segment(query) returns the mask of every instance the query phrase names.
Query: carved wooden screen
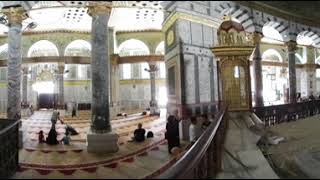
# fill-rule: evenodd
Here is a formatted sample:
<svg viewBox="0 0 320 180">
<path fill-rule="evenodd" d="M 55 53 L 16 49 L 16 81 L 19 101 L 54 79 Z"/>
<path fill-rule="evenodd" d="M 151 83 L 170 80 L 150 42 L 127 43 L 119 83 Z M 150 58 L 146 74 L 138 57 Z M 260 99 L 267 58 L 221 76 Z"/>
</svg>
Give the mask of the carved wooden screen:
<svg viewBox="0 0 320 180">
<path fill-rule="evenodd" d="M 251 106 L 250 103 L 251 102 L 250 97 L 251 92 L 250 91 L 250 81 L 249 76 L 250 78 L 248 63 L 244 60 L 238 60 L 224 59 L 220 64 L 220 70 L 222 86 L 222 100 L 228 103 L 229 106 L 229 110 L 249 110 Z"/>
</svg>

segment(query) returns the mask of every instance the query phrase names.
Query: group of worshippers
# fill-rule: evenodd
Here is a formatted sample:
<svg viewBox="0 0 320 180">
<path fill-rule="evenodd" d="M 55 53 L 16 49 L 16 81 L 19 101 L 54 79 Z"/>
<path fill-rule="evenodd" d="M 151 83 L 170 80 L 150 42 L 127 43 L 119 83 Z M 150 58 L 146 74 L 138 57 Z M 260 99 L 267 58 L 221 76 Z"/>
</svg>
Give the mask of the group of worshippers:
<svg viewBox="0 0 320 180">
<path fill-rule="evenodd" d="M 58 111 L 54 111 L 52 115 L 51 120 L 52 125 L 47 137 L 46 139 L 44 136 L 44 132 L 41 130 L 38 134 L 38 139 L 39 143 L 45 143 L 49 145 L 56 145 L 61 143 L 67 145 L 69 145 L 71 140 L 70 136 L 73 135 L 77 135 L 78 133 L 74 128 L 67 124 L 66 123 L 65 129 L 66 129 L 65 134 L 65 135 L 59 142 L 57 139 L 58 134 L 56 130 L 56 124 L 58 120 L 62 123 L 60 124 L 65 124 L 61 119 L 60 116 L 60 112 Z"/>
<path fill-rule="evenodd" d="M 180 145 L 179 128 L 179 124 L 181 120 L 182 119 L 178 116 L 178 112 L 176 109 L 171 116 L 170 114 L 167 119 L 166 129 L 165 138 L 168 142 L 168 152 L 171 154 L 176 154 L 180 152 L 181 152 Z M 208 114 L 202 114 L 201 116 L 197 117 L 192 117 L 190 118 L 191 122 L 189 128 L 189 135 L 190 145 L 193 145 L 201 135 L 207 128 L 211 123 L 211 122 L 208 118 Z"/>
</svg>

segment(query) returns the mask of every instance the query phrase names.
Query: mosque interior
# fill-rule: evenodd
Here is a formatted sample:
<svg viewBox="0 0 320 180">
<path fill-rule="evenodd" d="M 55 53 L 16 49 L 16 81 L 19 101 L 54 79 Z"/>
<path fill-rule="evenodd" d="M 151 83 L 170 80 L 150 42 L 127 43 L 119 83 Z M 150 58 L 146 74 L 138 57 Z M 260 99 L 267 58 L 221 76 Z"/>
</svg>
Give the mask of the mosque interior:
<svg viewBox="0 0 320 180">
<path fill-rule="evenodd" d="M 84 1 L 0 1 L 0 143 L 0 178 L 27 179 L 77 178 L 126 179 L 154 178 L 158 179 L 187 178 L 199 179 L 206 178 L 258 179 L 263 178 L 319 178 L 320 158 L 320 135 L 318 128 L 320 115 L 320 16 L 318 12 L 320 1 Z M 148 132 L 152 132 L 153 136 L 141 142 L 131 141 L 139 123 Z M 190 141 L 192 121 L 196 118 L 198 128 L 205 123 L 206 116 L 211 123 L 199 133 L 195 141 Z M 170 151 L 171 141 L 169 137 L 170 117 L 174 117 L 178 143 Z M 59 144 L 53 145 L 39 142 L 40 133 L 45 138 L 51 136 L 53 131 Z M 68 136 L 65 131 L 70 127 L 78 133 Z M 66 137 L 70 137 L 70 144 L 62 143 Z"/>
</svg>

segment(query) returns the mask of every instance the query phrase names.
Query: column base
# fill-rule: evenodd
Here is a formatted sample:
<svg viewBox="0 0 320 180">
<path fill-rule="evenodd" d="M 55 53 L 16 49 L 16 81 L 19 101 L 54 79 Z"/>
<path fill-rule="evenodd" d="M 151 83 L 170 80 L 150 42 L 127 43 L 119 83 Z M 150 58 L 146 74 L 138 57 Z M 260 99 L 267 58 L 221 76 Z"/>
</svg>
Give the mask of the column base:
<svg viewBox="0 0 320 180">
<path fill-rule="evenodd" d="M 21 149 L 23 148 L 23 131 L 20 127 L 19 129 L 19 136 L 18 140 L 19 138 L 18 143 L 18 148 Z"/>
<path fill-rule="evenodd" d="M 113 132 L 105 133 L 100 134 L 89 131 L 87 135 L 87 151 L 90 153 L 113 153 L 118 151 L 119 150 L 118 141 L 118 136 L 117 134 Z"/>
<path fill-rule="evenodd" d="M 160 117 L 160 108 L 158 107 L 150 107 L 150 115 L 159 115 Z"/>
</svg>

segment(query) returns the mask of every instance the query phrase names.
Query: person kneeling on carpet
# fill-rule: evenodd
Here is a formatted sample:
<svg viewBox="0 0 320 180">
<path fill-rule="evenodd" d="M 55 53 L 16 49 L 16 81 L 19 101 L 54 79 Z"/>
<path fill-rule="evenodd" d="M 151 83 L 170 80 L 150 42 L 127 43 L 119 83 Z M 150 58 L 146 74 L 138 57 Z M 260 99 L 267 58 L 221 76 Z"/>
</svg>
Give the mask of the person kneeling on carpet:
<svg viewBox="0 0 320 180">
<path fill-rule="evenodd" d="M 39 136 L 38 134 L 38 139 L 39 143 L 45 143 L 46 142 L 44 136 L 44 134 L 42 130 L 40 130 L 39 134 L 38 132 Z"/>
<path fill-rule="evenodd" d="M 62 138 L 61 143 L 65 145 L 69 145 L 71 140 L 69 132 L 70 131 L 66 131 L 66 133 L 64 137 Z"/>
<path fill-rule="evenodd" d="M 67 133 L 73 135 L 78 135 L 79 133 L 71 126 L 67 124 L 66 127 L 66 135 Z"/>
</svg>

